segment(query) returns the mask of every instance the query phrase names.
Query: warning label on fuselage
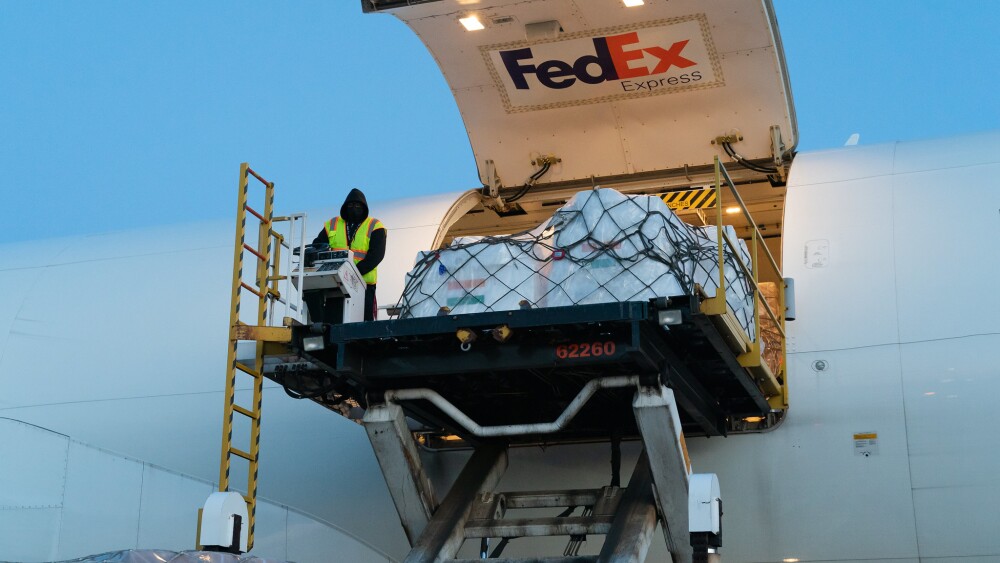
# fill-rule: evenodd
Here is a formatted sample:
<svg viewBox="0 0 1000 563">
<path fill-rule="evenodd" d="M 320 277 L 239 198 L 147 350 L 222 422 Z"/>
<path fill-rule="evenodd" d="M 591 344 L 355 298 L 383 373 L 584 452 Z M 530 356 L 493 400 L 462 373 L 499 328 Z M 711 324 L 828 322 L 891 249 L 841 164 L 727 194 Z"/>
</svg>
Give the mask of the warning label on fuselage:
<svg viewBox="0 0 1000 563">
<path fill-rule="evenodd" d="M 671 210 L 678 211 L 689 209 L 701 209 L 714 207 L 716 203 L 716 191 L 712 188 L 705 189 L 685 190 L 665 193 L 660 195 L 661 198 Z"/>
<path fill-rule="evenodd" d="M 870 457 L 878 454 L 878 436 L 876 432 L 862 432 L 853 434 L 854 442 L 854 451 L 856 456 Z"/>
</svg>

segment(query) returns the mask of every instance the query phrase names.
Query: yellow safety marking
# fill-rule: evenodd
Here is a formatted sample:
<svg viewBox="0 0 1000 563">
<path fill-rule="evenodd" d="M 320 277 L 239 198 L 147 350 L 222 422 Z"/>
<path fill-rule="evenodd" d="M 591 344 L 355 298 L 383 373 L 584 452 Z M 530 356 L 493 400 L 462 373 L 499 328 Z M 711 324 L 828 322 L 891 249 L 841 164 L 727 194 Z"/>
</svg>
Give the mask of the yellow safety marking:
<svg viewBox="0 0 1000 563">
<path fill-rule="evenodd" d="M 254 461 L 252 454 L 241 450 L 235 447 L 231 447 L 229 451 L 231 453 L 249 461 Z"/>
<path fill-rule="evenodd" d="M 717 199 L 716 190 L 712 188 L 703 189 L 689 190 L 670 192 L 660 195 L 661 199 L 666 203 L 669 208 L 673 210 L 694 209 L 701 209 L 714 207 Z"/>
<path fill-rule="evenodd" d="M 291 329 L 286 327 L 257 326 L 253 326 L 241 324 L 233 327 L 231 331 L 231 338 L 234 340 L 250 340 L 276 342 L 291 342 Z"/>
<path fill-rule="evenodd" d="M 872 440 L 877 439 L 877 433 L 858 433 L 854 435 L 854 440 Z"/>
<path fill-rule="evenodd" d="M 250 418 L 256 419 L 259 418 L 259 415 L 253 412 L 238 405 L 233 404 L 233 410 L 239 413 Z"/>
<path fill-rule="evenodd" d="M 260 373 L 254 369 L 251 368 L 240 362 L 235 362 L 234 367 L 247 374 L 255 378 L 260 377 Z"/>
</svg>

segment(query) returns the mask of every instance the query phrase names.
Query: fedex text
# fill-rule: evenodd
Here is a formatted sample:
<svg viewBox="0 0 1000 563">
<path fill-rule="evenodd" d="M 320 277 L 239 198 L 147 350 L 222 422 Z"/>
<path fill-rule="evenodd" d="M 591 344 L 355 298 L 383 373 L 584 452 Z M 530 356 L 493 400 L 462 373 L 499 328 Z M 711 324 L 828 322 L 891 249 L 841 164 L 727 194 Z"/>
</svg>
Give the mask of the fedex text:
<svg viewBox="0 0 1000 563">
<path fill-rule="evenodd" d="M 527 77 L 532 74 L 541 86 L 549 89 L 558 90 L 569 88 L 578 82 L 593 85 L 619 80 L 624 92 L 644 92 L 669 85 L 686 84 L 703 80 L 702 72 L 696 71 L 661 78 L 647 79 L 656 75 L 662 75 L 673 68 L 682 69 L 693 67 L 698 64 L 683 54 L 689 40 L 677 41 L 668 46 L 651 45 L 641 47 L 638 32 L 630 32 L 617 35 L 593 38 L 594 53 L 584 55 L 571 62 L 555 59 L 537 62 L 530 47 L 498 52 L 503 64 L 515 88 L 519 90 L 532 89 Z"/>
</svg>

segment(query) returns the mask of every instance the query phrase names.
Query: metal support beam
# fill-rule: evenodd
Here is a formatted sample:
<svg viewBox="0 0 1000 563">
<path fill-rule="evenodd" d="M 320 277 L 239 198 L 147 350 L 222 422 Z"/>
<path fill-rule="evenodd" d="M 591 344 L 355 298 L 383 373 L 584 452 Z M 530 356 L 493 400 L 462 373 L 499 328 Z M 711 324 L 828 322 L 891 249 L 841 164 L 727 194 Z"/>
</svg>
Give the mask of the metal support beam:
<svg viewBox="0 0 1000 563">
<path fill-rule="evenodd" d="M 648 457 L 658 506 L 663 522 L 664 535 L 674 563 L 692 563 L 692 549 L 690 543 L 688 512 L 688 472 L 681 444 L 680 423 L 677 405 L 672 391 L 665 387 L 641 387 L 633 401 L 633 409 Z"/>
<path fill-rule="evenodd" d="M 428 524 L 437 505 L 433 486 L 423 469 L 418 452 L 406 423 L 401 407 L 393 404 L 371 406 L 364 415 L 363 422 L 392 497 L 408 540 L 412 546 Z"/>
<path fill-rule="evenodd" d="M 677 391 L 679 403 L 693 420 L 698 423 L 707 435 L 725 435 L 724 415 L 716 397 L 703 386 L 698 377 L 680 358 L 674 350 L 669 347 L 650 346 L 650 353 L 658 356 L 661 373 L 661 380 Z M 652 327 L 643 325 L 640 331 L 646 335 Z"/>
<path fill-rule="evenodd" d="M 599 563 L 640 563 L 644 561 L 656 527 L 657 513 L 647 455 L 644 451 L 640 456 L 621 501 L 611 529 L 608 533 L 598 559 Z"/>
<path fill-rule="evenodd" d="M 286 343 L 291 342 L 292 330 L 286 327 L 257 326 L 242 324 L 237 324 L 231 328 L 230 338 L 234 340 L 256 340 L 270 342 L 277 342 Z"/>
<path fill-rule="evenodd" d="M 603 493 L 604 489 L 574 489 L 572 490 L 531 491 L 503 492 L 506 508 L 511 509 L 547 508 L 577 506 L 592 506 L 597 503 Z"/>
<path fill-rule="evenodd" d="M 445 498 L 405 559 L 403 563 L 426 563 L 442 561 L 454 558 L 465 538 L 464 530 L 475 500 L 481 491 L 491 491 L 495 488 L 507 467 L 508 461 L 506 447 L 494 444 L 488 444 L 477 448 L 458 477 Z"/>
<path fill-rule="evenodd" d="M 612 523 L 612 516 L 582 516 L 580 517 L 554 517 L 546 518 L 496 519 L 470 520 L 465 529 L 465 538 L 512 538 L 546 536 L 595 535 L 603 535 L 609 533 Z"/>
</svg>

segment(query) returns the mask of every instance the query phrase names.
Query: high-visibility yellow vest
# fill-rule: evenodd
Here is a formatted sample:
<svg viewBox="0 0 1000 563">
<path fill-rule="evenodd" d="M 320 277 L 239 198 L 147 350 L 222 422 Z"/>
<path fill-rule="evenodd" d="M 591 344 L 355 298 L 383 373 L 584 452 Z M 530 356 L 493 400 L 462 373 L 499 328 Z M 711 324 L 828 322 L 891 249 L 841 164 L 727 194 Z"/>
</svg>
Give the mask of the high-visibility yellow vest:
<svg viewBox="0 0 1000 563">
<path fill-rule="evenodd" d="M 380 220 L 369 217 L 359 226 L 354 238 L 349 247 L 347 241 L 346 222 L 339 216 L 326 222 L 325 227 L 329 240 L 330 250 L 352 250 L 354 254 L 354 259 L 356 263 L 365 258 L 370 244 L 370 238 L 373 231 L 384 227 Z M 363 276 L 364 281 L 369 285 L 374 285 L 377 281 L 377 267 Z"/>
</svg>

